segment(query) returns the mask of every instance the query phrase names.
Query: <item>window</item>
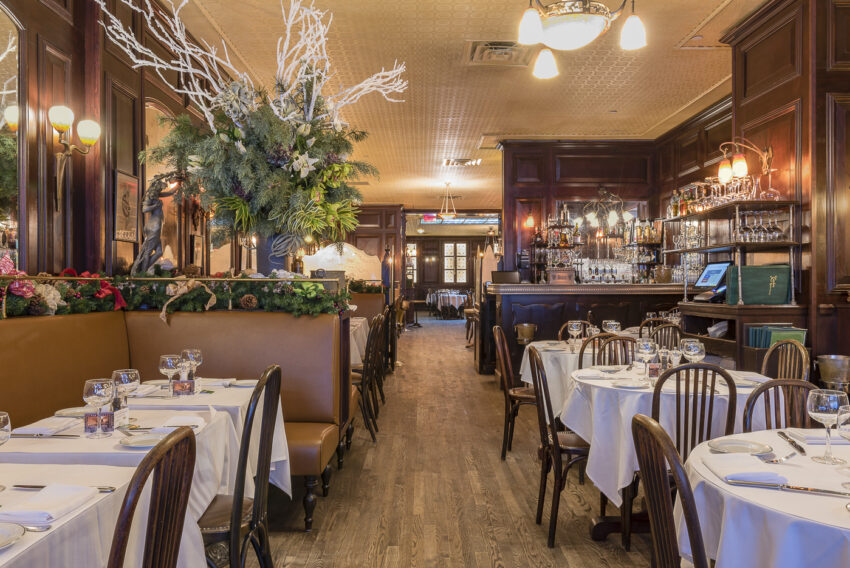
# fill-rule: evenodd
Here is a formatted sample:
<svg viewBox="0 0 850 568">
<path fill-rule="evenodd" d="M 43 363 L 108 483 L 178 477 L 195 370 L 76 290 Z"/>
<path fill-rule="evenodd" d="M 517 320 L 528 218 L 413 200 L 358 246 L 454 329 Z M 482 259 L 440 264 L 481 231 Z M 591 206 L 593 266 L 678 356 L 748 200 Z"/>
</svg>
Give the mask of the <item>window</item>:
<svg viewBox="0 0 850 568">
<path fill-rule="evenodd" d="M 443 283 L 448 284 L 456 283 L 461 284 L 467 283 L 467 243 L 452 243 L 444 242 L 443 259 L 443 266 L 444 274 Z"/>
<path fill-rule="evenodd" d="M 406 267 L 405 269 L 406 279 L 414 284 L 418 284 L 417 261 L 417 247 L 416 243 L 406 243 Z"/>
</svg>

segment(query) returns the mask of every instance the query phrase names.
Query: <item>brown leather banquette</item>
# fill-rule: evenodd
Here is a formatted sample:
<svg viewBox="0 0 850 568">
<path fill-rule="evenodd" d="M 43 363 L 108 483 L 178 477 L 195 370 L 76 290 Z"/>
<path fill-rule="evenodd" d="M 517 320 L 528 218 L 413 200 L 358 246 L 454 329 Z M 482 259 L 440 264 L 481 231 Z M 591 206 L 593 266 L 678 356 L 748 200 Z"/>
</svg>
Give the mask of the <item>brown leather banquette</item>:
<svg viewBox="0 0 850 568">
<path fill-rule="evenodd" d="M 347 316 L 326 315 L 296 317 L 286 313 L 242 312 L 173 313 L 167 325 L 160 320 L 158 311 L 118 311 L 106 313 L 14 318 L 0 321 L 0 398 L 3 410 L 9 411 L 13 426 L 26 424 L 46 416 L 56 409 L 82 405 L 82 389 L 85 378 L 109 377 L 113 369 L 137 368 L 144 380 L 161 377 L 158 372 L 158 356 L 190 347 L 203 349 L 204 360 L 198 375 L 213 377 L 258 378 L 270 364 L 280 364 L 282 371 L 281 401 L 293 475 L 306 476 L 308 486 L 324 473 L 332 456 L 338 448 L 347 423 L 349 399 L 340 395 L 350 391 L 348 375 L 349 342 L 342 332 L 348 329 Z"/>
</svg>

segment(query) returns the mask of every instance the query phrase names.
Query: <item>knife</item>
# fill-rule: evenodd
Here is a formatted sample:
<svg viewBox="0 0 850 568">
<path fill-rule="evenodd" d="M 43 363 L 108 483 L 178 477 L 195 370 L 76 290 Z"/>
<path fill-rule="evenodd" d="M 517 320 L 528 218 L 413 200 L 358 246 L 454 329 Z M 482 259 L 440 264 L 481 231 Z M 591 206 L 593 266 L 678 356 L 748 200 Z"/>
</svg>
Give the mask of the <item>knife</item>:
<svg viewBox="0 0 850 568">
<path fill-rule="evenodd" d="M 806 455 L 806 451 L 803 446 L 791 438 L 788 434 L 783 431 L 778 431 L 778 436 L 788 443 L 796 450 L 802 455 Z"/>
<path fill-rule="evenodd" d="M 40 490 L 45 488 L 45 485 L 16 484 L 11 487 L 18 489 L 27 490 Z M 116 488 L 111 486 L 96 486 L 95 488 L 101 493 L 111 493 L 117 490 Z"/>
<path fill-rule="evenodd" d="M 726 479 L 726 482 L 731 485 L 740 486 L 765 488 L 788 491 L 799 492 L 822 495 L 840 497 L 845 498 L 850 497 L 850 492 L 845 492 L 826 489 L 797 486 L 786 484 L 730 479 Z"/>
<path fill-rule="evenodd" d="M 10 438 L 78 438 L 81 436 L 77 434 L 32 434 L 12 433 Z"/>
</svg>

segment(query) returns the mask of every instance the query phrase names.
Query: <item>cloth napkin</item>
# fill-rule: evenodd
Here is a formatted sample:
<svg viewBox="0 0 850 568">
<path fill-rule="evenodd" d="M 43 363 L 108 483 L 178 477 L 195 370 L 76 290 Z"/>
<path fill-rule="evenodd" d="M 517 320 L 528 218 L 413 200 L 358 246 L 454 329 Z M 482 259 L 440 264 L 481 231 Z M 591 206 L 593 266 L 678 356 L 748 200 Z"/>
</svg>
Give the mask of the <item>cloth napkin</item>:
<svg viewBox="0 0 850 568">
<path fill-rule="evenodd" d="M 73 427 L 79 423 L 79 419 L 71 417 L 63 417 L 53 416 L 38 421 L 26 426 L 16 428 L 11 432 L 15 434 L 36 435 L 51 435 L 56 434 Z"/>
<path fill-rule="evenodd" d="M 162 390 L 159 385 L 154 385 L 146 384 L 144 385 L 139 385 L 137 389 L 132 393 L 127 396 L 131 397 L 145 397 L 158 392 Z"/>
<path fill-rule="evenodd" d="M 825 428 L 806 429 L 796 428 L 787 428 L 785 430 L 791 438 L 808 445 L 825 445 L 826 441 L 826 435 Z M 831 433 L 831 443 L 835 445 L 848 445 L 850 442 L 839 435 L 834 428 Z"/>
<path fill-rule="evenodd" d="M 0 511 L 0 521 L 24 524 L 46 524 L 57 520 L 63 516 L 80 507 L 98 494 L 97 488 L 72 485 L 56 484 L 50 484 L 28 499 L 15 505 L 5 506 Z"/>
<path fill-rule="evenodd" d="M 225 387 L 230 386 L 237 379 L 233 378 L 199 378 L 200 384 L 203 387 L 214 387 L 212 386 Z"/>
<path fill-rule="evenodd" d="M 608 375 L 599 370 L 587 368 L 588 369 L 582 369 L 575 371 L 575 376 L 580 379 L 599 379 L 608 377 L 611 375 Z"/>
<path fill-rule="evenodd" d="M 202 417 L 195 415 L 177 415 L 170 418 L 164 423 L 161 426 L 151 429 L 150 433 L 155 434 L 168 434 L 182 426 L 197 426 L 193 429 L 196 433 L 205 426 L 206 422 Z"/>
<path fill-rule="evenodd" d="M 703 462 L 707 468 L 724 481 L 734 480 L 783 484 L 789 483 L 787 478 L 778 473 L 778 466 L 766 464 L 756 457 L 748 454 L 716 454 L 702 457 Z"/>
</svg>

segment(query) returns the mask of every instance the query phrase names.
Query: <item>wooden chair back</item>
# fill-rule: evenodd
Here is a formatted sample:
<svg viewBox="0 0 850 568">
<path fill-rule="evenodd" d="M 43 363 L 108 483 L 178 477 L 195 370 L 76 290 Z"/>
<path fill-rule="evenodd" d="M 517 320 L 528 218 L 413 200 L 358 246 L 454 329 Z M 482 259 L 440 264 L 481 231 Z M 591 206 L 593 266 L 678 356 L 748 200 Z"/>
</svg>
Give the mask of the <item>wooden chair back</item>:
<svg viewBox="0 0 850 568">
<path fill-rule="evenodd" d="M 670 323 L 669 321 L 663 318 L 656 317 L 647 319 L 642 322 L 639 327 L 639 338 L 647 336 L 656 328 L 662 325 Z"/>
<path fill-rule="evenodd" d="M 499 367 L 506 405 L 509 407 L 511 403 L 509 395 L 509 391 L 514 385 L 514 377 L 512 363 L 507 339 L 502 327 L 497 325 L 493 327 L 493 334 L 496 347 L 497 363 Z"/>
<path fill-rule="evenodd" d="M 529 350 L 529 357 L 535 394 L 538 419 L 538 423 L 543 451 L 551 454 L 554 471 L 563 471 L 562 453 L 558 437 L 557 423 L 553 412 L 547 378 L 541 358 L 536 348 L 532 346 Z"/>
<path fill-rule="evenodd" d="M 568 332 L 567 328 L 569 322 L 565 322 L 561 327 L 558 332 L 558 340 L 563 341 L 571 338 Z M 582 329 L 579 338 L 588 338 L 588 330 L 592 325 L 589 321 L 585 320 L 579 320 L 582 324 Z"/>
<path fill-rule="evenodd" d="M 799 342 L 793 339 L 779 340 L 771 346 L 765 354 L 762 365 L 761 374 L 767 376 L 772 359 L 776 358 L 776 375 L 772 378 L 783 379 L 795 379 L 809 381 L 810 361 L 808 350 Z"/>
<path fill-rule="evenodd" d="M 766 430 L 785 428 L 789 427 L 806 428 L 815 427 L 807 411 L 807 400 L 809 391 L 818 389 L 815 385 L 807 381 L 792 379 L 772 379 L 756 387 L 746 401 L 743 414 L 743 432 L 752 432 L 754 414 L 760 397 L 763 403 Z"/>
<path fill-rule="evenodd" d="M 654 328 L 648 336 L 655 341 L 659 348 L 672 349 L 678 347 L 681 337 L 681 329 L 678 325 L 667 323 Z"/>
<path fill-rule="evenodd" d="M 724 422 L 724 435 L 731 435 L 734 431 L 737 397 L 735 384 L 728 372 L 718 366 L 704 363 L 692 363 L 669 369 L 660 375 L 654 390 L 652 404 L 652 418 L 660 422 L 660 409 L 663 385 L 671 379 L 675 382 L 675 444 L 680 456 L 686 459 L 692 449 L 712 437 L 712 426 L 714 424 L 718 376 L 729 390 L 725 416 L 718 416 Z"/>
<path fill-rule="evenodd" d="M 194 431 L 187 427 L 180 427 L 169 434 L 152 449 L 142 460 L 131 479 L 119 512 L 108 560 L 107 568 L 123 568 L 133 517 L 147 481 L 153 473 L 153 479 L 150 497 L 144 553 L 140 563 L 131 563 L 142 568 L 176 568 L 194 470 L 196 451 Z"/>
<path fill-rule="evenodd" d="M 649 516 L 655 565 L 661 568 L 679 568 L 682 564 L 679 550 L 674 513 L 674 494 L 671 490 L 670 478 L 674 481 L 684 515 L 695 568 L 709 568 L 695 500 L 680 457 L 670 437 L 658 422 L 642 414 L 636 414 L 632 421 L 632 433 L 646 498 L 646 506 Z"/>
<path fill-rule="evenodd" d="M 596 364 L 599 351 L 601 346 L 606 340 L 616 336 L 612 333 L 602 332 L 587 338 L 583 341 L 579 350 L 578 367 L 580 369 L 584 368 L 584 357 L 585 351 L 589 348 L 591 351 L 591 364 Z"/>
<path fill-rule="evenodd" d="M 601 345 L 598 352 L 596 364 L 603 365 L 617 365 L 630 364 L 635 361 L 635 349 L 636 341 L 633 337 L 615 336 L 605 340 Z"/>
</svg>

